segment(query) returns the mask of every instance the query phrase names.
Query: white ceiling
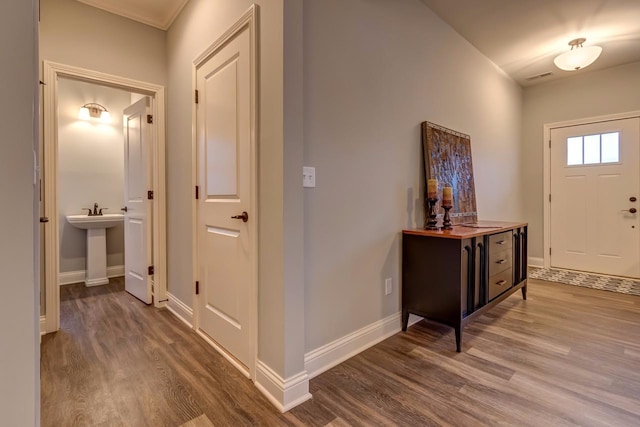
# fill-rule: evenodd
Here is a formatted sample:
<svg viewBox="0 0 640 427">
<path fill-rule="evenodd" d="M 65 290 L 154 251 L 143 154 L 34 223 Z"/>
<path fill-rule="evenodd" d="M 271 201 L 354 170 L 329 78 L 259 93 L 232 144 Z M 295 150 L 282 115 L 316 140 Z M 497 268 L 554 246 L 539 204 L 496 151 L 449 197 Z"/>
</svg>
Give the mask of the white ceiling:
<svg viewBox="0 0 640 427">
<path fill-rule="evenodd" d="M 640 0 L 421 0 L 432 10 L 480 51 L 521 85 L 526 86 L 640 60 Z M 82 2 L 164 30 L 168 29 L 188 0 L 77 0 Z M 594 44 L 604 47 L 601 57 L 586 69 L 570 72 L 559 70 L 553 63 L 553 57 L 570 49 L 567 42 L 578 37 L 588 38 L 584 46 Z M 553 75 L 531 80 L 527 79 L 549 72 Z"/>
<path fill-rule="evenodd" d="M 480 51 L 519 83 L 525 86 L 640 60 L 640 0 L 421 0 L 432 10 Z M 586 69 L 570 72 L 559 70 L 553 63 L 554 56 L 569 50 L 568 41 L 580 37 L 586 37 L 585 45 L 598 45 L 604 47 L 600 58 Z M 530 80 L 526 77 L 536 76 L 550 71 L 554 74 L 547 77 Z"/>
<path fill-rule="evenodd" d="M 167 30 L 178 15 L 188 0 L 76 0 L 78 1 L 143 23 L 163 30 Z"/>
</svg>

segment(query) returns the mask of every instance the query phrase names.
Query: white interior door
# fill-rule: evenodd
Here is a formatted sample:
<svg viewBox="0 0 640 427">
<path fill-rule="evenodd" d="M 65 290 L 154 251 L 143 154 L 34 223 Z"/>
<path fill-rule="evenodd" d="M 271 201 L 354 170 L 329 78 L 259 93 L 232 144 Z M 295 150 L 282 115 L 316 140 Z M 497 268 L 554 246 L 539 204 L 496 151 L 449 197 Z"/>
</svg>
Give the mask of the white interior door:
<svg viewBox="0 0 640 427">
<path fill-rule="evenodd" d="M 151 162 L 151 143 L 150 125 L 147 121 L 150 101 L 148 97 L 144 97 L 124 110 L 125 186 L 124 192 L 125 198 L 124 226 L 125 232 L 125 290 L 147 304 L 152 304 L 152 288 L 151 275 L 148 269 L 152 262 L 151 230 L 152 222 L 152 202 L 147 195 L 152 185 Z"/>
<path fill-rule="evenodd" d="M 252 118 L 250 29 L 247 25 L 196 69 L 196 83 L 199 96 L 197 107 L 197 132 L 198 182 L 200 193 L 197 208 L 197 260 L 200 291 L 198 298 L 198 330 L 209 337 L 219 348 L 241 364 L 240 368 L 246 372 L 252 365 L 252 302 L 254 238 L 256 220 L 253 202 L 253 185 L 254 175 L 252 158 L 254 151 L 252 144 L 253 129 Z"/>
<path fill-rule="evenodd" d="M 640 277 L 640 226 L 639 219 L 640 177 L 639 170 L 640 156 L 639 152 L 640 118 L 618 120 L 551 129 L 551 201 L 550 206 L 551 266 L 619 276 Z"/>
</svg>

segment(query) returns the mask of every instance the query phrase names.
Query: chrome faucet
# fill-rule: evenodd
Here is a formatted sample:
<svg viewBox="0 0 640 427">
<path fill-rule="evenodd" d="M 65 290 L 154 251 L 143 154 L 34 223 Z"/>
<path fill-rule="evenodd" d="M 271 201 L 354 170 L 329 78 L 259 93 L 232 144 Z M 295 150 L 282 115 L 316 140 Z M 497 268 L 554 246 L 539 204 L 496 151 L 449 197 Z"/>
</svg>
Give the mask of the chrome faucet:
<svg viewBox="0 0 640 427">
<path fill-rule="evenodd" d="M 103 214 L 103 209 L 109 209 L 107 208 L 102 208 L 98 209 L 99 206 L 97 202 L 95 202 L 93 208 L 93 210 L 89 208 L 84 208 L 81 210 L 88 210 L 88 216 L 102 216 Z"/>
</svg>

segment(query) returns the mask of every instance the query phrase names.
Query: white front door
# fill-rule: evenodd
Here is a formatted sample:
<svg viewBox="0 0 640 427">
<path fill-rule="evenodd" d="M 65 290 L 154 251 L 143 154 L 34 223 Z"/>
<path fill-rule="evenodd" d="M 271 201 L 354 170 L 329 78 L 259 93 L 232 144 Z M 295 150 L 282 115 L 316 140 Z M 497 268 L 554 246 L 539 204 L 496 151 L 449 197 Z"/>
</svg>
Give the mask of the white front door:
<svg viewBox="0 0 640 427">
<path fill-rule="evenodd" d="M 199 199 L 197 205 L 197 273 L 200 286 L 198 301 L 198 331 L 214 342 L 215 346 L 232 360 L 240 363 L 238 367 L 246 373 L 252 368 L 252 353 L 252 294 L 254 275 L 256 219 L 254 201 L 255 160 L 254 129 L 252 117 L 251 72 L 252 62 L 249 26 L 245 26 L 197 68 L 196 79 L 199 100 L 196 114 Z"/>
<path fill-rule="evenodd" d="M 639 166 L 640 118 L 625 119 L 551 129 L 551 201 L 550 206 L 551 266 L 555 267 L 621 276 L 640 277 L 640 226 L 639 217 L 640 181 Z"/>
<path fill-rule="evenodd" d="M 151 137 L 150 126 L 147 122 L 147 117 L 149 113 L 149 97 L 144 97 L 124 110 L 125 186 L 124 192 L 125 200 L 124 224 L 125 234 L 125 290 L 147 304 L 152 304 L 152 290 L 151 273 L 148 269 L 152 262 L 151 230 L 152 222 L 152 204 L 148 193 L 152 185 L 151 162 Z"/>
</svg>

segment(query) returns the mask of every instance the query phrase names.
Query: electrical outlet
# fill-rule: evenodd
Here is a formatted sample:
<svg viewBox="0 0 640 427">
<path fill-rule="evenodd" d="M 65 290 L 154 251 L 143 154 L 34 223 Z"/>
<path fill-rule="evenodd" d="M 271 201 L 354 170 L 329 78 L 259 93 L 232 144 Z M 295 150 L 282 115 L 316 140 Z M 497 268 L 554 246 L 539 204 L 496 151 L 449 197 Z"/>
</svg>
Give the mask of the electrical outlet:
<svg viewBox="0 0 640 427">
<path fill-rule="evenodd" d="M 392 287 L 393 289 L 392 282 L 392 278 L 387 278 L 385 281 L 385 295 L 390 295 L 392 292 Z"/>
<path fill-rule="evenodd" d="M 303 187 L 313 188 L 316 187 L 315 180 L 315 167 L 309 167 L 305 166 L 304 168 L 303 166 Z"/>
</svg>

